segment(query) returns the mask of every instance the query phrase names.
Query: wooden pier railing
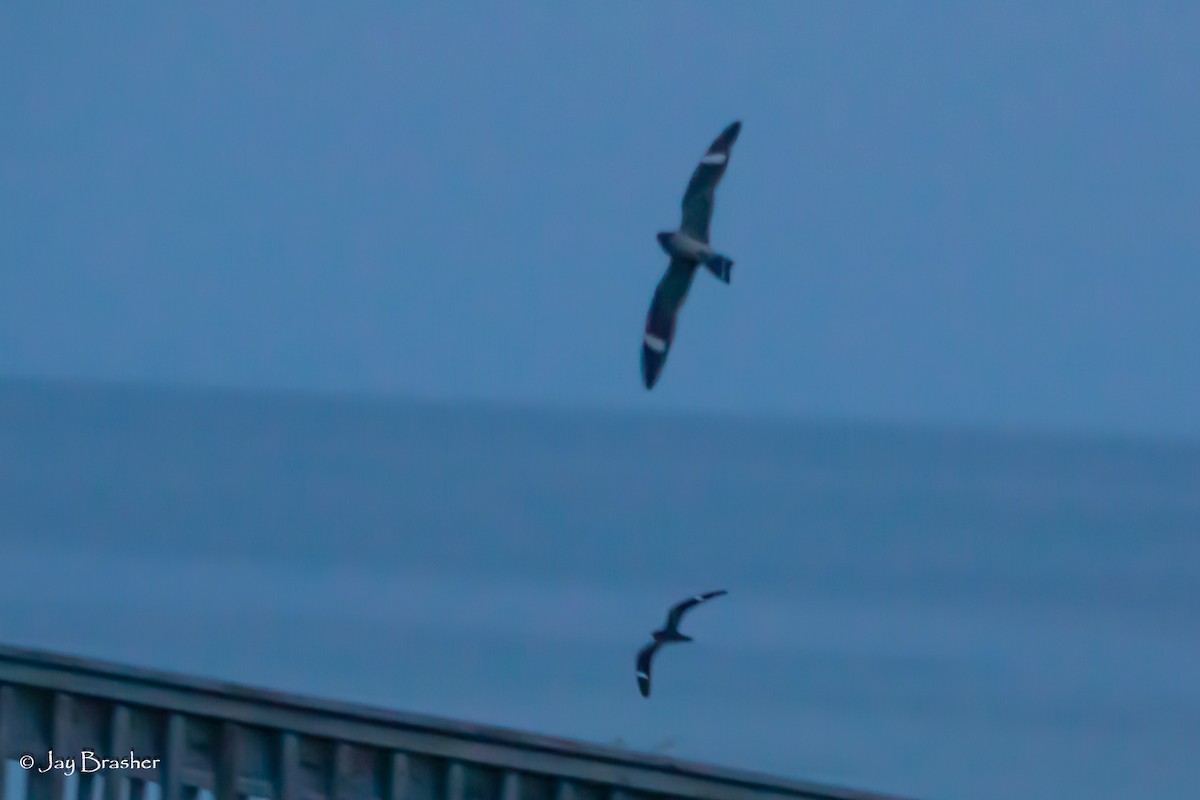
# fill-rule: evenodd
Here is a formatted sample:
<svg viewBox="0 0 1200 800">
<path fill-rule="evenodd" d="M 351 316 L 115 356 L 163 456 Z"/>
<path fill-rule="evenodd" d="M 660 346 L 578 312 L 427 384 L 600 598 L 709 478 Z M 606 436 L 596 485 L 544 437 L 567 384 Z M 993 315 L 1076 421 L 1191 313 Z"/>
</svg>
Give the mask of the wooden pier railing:
<svg viewBox="0 0 1200 800">
<path fill-rule="evenodd" d="M 297 696 L 0 645 L 0 800 L 643 800 L 677 798 L 725 800 L 888 800 L 882 796 L 805 784 L 522 733 Z M 50 752 L 63 763 L 49 765 Z"/>
</svg>

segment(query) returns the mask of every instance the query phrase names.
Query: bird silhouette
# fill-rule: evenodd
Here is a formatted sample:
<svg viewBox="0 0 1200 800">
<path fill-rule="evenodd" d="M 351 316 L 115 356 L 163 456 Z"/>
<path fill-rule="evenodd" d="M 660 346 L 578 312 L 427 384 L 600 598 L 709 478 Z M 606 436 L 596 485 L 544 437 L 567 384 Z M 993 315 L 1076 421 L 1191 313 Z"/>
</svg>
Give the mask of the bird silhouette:
<svg viewBox="0 0 1200 800">
<path fill-rule="evenodd" d="M 669 610 L 666 626 L 651 633 L 652 641 L 639 651 L 636 664 L 638 685 L 641 693 L 644 697 L 649 697 L 651 682 L 651 665 L 653 658 L 659 647 L 665 644 L 680 642 L 689 642 L 693 639 L 679 632 L 678 627 L 685 613 L 699 604 L 728 593 L 724 590 L 718 590 L 694 596 L 678 603 Z"/>
<path fill-rule="evenodd" d="M 740 132 L 742 122 L 734 121 L 713 142 L 692 175 L 683 197 L 681 226 L 677 232 L 660 232 L 657 236 L 660 246 L 670 257 L 669 267 L 657 286 L 647 317 L 643 340 L 641 363 L 644 384 L 648 390 L 654 386 L 662 369 L 673 340 L 677 316 L 691 286 L 697 267 L 702 264 L 727 285 L 731 279 L 732 259 L 713 251 L 708 242 L 716 188 L 726 170 L 732 147 Z"/>
</svg>

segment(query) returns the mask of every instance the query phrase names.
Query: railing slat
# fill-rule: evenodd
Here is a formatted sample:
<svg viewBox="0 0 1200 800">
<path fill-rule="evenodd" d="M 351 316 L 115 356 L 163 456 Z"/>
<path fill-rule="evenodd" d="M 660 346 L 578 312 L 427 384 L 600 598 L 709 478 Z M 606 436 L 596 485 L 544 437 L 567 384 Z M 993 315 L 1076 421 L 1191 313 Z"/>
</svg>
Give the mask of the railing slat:
<svg viewBox="0 0 1200 800">
<path fill-rule="evenodd" d="M 276 783 L 279 792 L 277 796 L 278 800 L 300 800 L 299 781 L 299 738 L 295 733 L 285 732 L 280 737 L 280 752 L 277 778 Z"/>
<path fill-rule="evenodd" d="M 330 768 L 331 777 L 330 786 L 330 800 L 348 800 L 351 794 L 349 787 L 352 769 L 351 758 L 352 752 L 350 746 L 345 743 L 339 743 L 334 746 Z"/>
<path fill-rule="evenodd" d="M 463 800 L 464 796 L 465 776 L 465 769 L 463 764 L 458 761 L 453 761 L 449 763 L 445 784 L 445 795 L 444 800 Z"/>
<path fill-rule="evenodd" d="M 387 782 L 386 786 L 387 796 L 382 800 L 407 800 L 411 778 L 409 759 L 405 753 L 392 753 L 389 760 Z"/>
<path fill-rule="evenodd" d="M 125 752 L 130 748 L 130 709 L 125 705 L 118 703 L 112 706 L 109 733 L 108 752 L 114 754 Z M 121 796 L 122 782 L 127 779 L 121 770 L 109 769 L 104 773 L 104 800 L 122 800 Z"/>
<path fill-rule="evenodd" d="M 186 716 L 178 713 L 170 713 L 167 719 L 165 735 L 165 751 L 162 757 L 162 800 L 183 800 L 183 775 L 186 740 Z"/>
<path fill-rule="evenodd" d="M 503 775 L 500 793 L 500 800 L 520 800 L 520 795 L 521 787 L 520 783 L 521 777 L 518 772 L 511 770 L 506 770 Z"/>
<path fill-rule="evenodd" d="M 216 800 L 239 800 L 241 728 L 234 722 L 224 722 L 221 726 L 216 781 Z"/>
<path fill-rule="evenodd" d="M 8 721 L 14 710 L 13 687 L 0 683 L 0 800 L 6 800 L 7 782 L 8 732 Z"/>
<path fill-rule="evenodd" d="M 574 785 L 568 780 L 561 779 L 556 783 L 554 800 L 576 800 L 576 794 Z"/>
</svg>

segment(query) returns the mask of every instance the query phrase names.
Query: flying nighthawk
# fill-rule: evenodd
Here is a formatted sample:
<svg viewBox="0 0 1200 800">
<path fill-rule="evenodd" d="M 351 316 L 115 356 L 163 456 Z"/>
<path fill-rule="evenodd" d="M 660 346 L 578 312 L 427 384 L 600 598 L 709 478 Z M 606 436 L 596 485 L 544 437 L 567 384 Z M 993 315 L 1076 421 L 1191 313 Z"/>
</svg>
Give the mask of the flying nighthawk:
<svg viewBox="0 0 1200 800">
<path fill-rule="evenodd" d="M 661 247 L 671 257 L 666 273 L 658 284 L 646 321 L 641 360 L 643 379 L 647 389 L 651 389 L 657 380 L 672 342 L 678 313 L 690 288 L 697 267 L 702 264 L 720 280 L 729 284 L 733 262 L 729 257 L 714 252 L 708 243 L 710 223 L 714 204 L 715 190 L 725 171 L 732 147 L 740 132 L 741 122 L 736 120 L 720 134 L 701 159 L 689 182 L 682 201 L 682 222 L 679 230 L 674 232 L 660 232 L 657 237 Z"/>
<path fill-rule="evenodd" d="M 677 604 L 670 609 L 666 625 L 652 634 L 653 641 L 642 648 L 637 655 L 637 678 L 640 691 L 645 698 L 650 695 L 650 682 L 651 662 L 658 648 L 664 644 L 678 642 L 690 642 L 692 638 L 682 634 L 677 630 L 683 616 L 687 611 L 703 602 L 726 594 L 726 590 L 717 590 L 692 597 Z"/>
</svg>

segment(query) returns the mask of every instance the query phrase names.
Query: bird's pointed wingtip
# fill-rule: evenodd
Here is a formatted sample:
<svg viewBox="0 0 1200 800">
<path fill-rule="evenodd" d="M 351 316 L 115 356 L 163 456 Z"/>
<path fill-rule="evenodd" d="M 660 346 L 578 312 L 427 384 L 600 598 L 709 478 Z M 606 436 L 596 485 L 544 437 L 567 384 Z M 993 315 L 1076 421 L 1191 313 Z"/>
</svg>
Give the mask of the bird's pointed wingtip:
<svg viewBox="0 0 1200 800">
<path fill-rule="evenodd" d="M 648 391 L 653 389 L 660 375 L 665 358 L 665 354 L 656 351 L 644 342 L 641 354 L 642 377 L 645 388 Z"/>
<path fill-rule="evenodd" d="M 742 124 L 740 120 L 728 125 L 714 141 L 709 151 L 711 153 L 728 153 L 738 138 Z"/>
</svg>

